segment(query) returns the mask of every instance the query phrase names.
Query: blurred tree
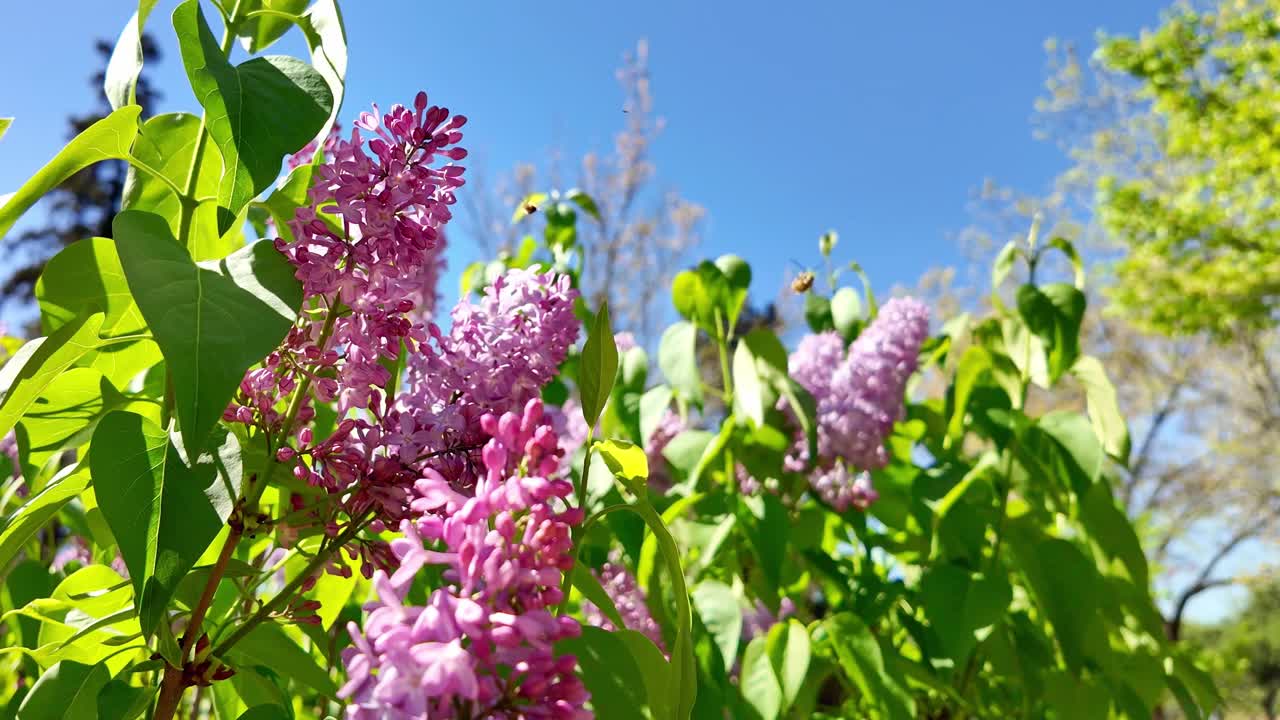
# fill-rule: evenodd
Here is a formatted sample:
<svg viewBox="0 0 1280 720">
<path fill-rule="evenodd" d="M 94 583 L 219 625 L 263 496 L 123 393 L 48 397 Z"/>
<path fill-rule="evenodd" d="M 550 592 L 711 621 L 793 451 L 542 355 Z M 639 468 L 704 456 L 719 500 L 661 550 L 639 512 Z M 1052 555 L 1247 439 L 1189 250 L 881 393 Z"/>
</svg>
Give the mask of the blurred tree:
<svg viewBox="0 0 1280 720">
<path fill-rule="evenodd" d="M 1223 659 L 1223 667 L 1217 675 L 1226 701 L 1227 717 L 1256 717 L 1255 711 L 1259 709 L 1267 720 L 1276 720 L 1280 715 L 1280 582 L 1273 581 L 1252 586 L 1248 601 L 1241 610 L 1227 621 L 1212 626 L 1197 626 L 1189 628 L 1189 638 Z"/>
<path fill-rule="evenodd" d="M 47 260 L 68 244 L 89 237 L 111 237 L 111 218 L 117 211 L 128 168 L 122 160 L 96 163 L 73 175 L 41 201 L 46 211 L 45 224 L 8 235 L 0 243 L 0 262 L 6 270 L 0 280 L 0 305 L 16 306 L 25 315 L 29 315 L 33 300 L 33 290 Z M 113 48 L 112 43 L 100 39 L 95 46 L 103 64 L 91 77 L 91 85 L 97 99 L 96 107 L 88 113 L 68 117 L 68 140 L 112 111 L 102 90 L 106 66 Z M 145 71 L 137 83 L 136 100 L 144 109 L 144 119 L 162 95 L 148 81 Z M 160 52 L 152 37 L 144 33 L 142 40 L 143 57 L 147 66 L 160 59 Z"/>
<path fill-rule="evenodd" d="M 1204 331 L 1221 338 L 1276 326 L 1280 314 L 1280 172 L 1280 11 L 1277 0 L 1223 0 L 1204 9 L 1182 4 L 1171 10 L 1158 27 L 1139 36 L 1103 38 L 1096 70 L 1115 76 L 1107 81 L 1127 90 L 1127 118 L 1093 134 L 1080 153 L 1099 155 L 1106 170 L 1092 177 L 1098 194 L 1097 217 L 1109 233 L 1129 250 L 1117 264 L 1112 297 L 1136 321 L 1165 333 L 1194 334 Z"/>
<path fill-rule="evenodd" d="M 978 196 L 979 222 L 963 235 L 967 245 L 982 257 L 1025 230 L 1034 215 L 1043 218 L 1043 235 L 1069 237 L 1103 270 L 1101 286 L 1091 291 L 1090 340 L 1116 374 L 1122 407 L 1131 419 L 1134 449 L 1118 492 L 1132 516 L 1143 520 L 1145 545 L 1161 573 L 1170 636 L 1179 637 L 1189 604 L 1204 592 L 1242 579 L 1231 569 L 1242 550 L 1264 557 L 1280 538 L 1280 367 L 1280 333 L 1275 322 L 1276 280 L 1280 278 L 1280 216 L 1270 200 L 1280 188 L 1274 156 L 1262 151 L 1280 137 L 1280 24 L 1275 0 L 1227 0 L 1200 13 L 1182 5 L 1171 10 L 1157 30 L 1143 33 L 1139 40 L 1110 39 L 1091 63 L 1082 63 L 1072 48 L 1049 42 L 1048 94 L 1037 103 L 1037 129 L 1042 138 L 1057 143 L 1072 163 L 1043 196 L 1025 195 L 988 183 Z M 1273 120 L 1233 127 L 1248 118 L 1263 120 L 1269 112 Z"/>
<path fill-rule="evenodd" d="M 628 53 L 616 75 L 624 93 L 623 115 L 626 126 L 616 134 L 612 154 L 588 153 L 581 159 L 577 184 L 598 203 L 600 222 L 584 217 L 577 222 L 578 238 L 585 248 L 587 272 L 583 274 L 584 294 L 595 304 L 608 299 L 616 328 L 633 332 L 642 345 L 650 345 L 671 311 L 665 300 L 671 281 L 691 248 L 698 243 L 704 209 L 661 186 L 649 151 L 665 125 L 664 119 L 655 115 L 649 75 L 647 42 L 641 40 L 634 53 Z M 469 175 L 471 187 L 465 198 L 469 232 L 484 257 L 513 250 L 519 237 L 528 228 L 511 226 L 512 212 L 529 193 L 561 187 L 560 153 L 554 151 L 546 167 L 540 170 L 531 164 L 520 164 L 508 175 L 494 180 L 477 171 Z"/>
</svg>

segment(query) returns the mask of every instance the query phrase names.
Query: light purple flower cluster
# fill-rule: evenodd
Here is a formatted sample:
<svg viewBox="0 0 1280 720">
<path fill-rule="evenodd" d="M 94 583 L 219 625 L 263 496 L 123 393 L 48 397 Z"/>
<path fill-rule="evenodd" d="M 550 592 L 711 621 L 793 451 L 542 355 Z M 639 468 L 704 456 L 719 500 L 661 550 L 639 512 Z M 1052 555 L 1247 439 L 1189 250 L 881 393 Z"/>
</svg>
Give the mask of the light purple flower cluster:
<svg viewBox="0 0 1280 720">
<path fill-rule="evenodd" d="M 598 570 L 593 571 L 602 588 L 614 604 L 626 628 L 643 634 L 661 650 L 666 651 L 660 629 L 649 610 L 645 594 L 630 571 L 619 562 L 612 561 L 606 563 Z M 585 600 L 582 606 L 584 616 L 589 624 L 611 631 L 618 629 L 595 604 Z"/>
<path fill-rule="evenodd" d="M 667 461 L 663 452 L 672 439 L 687 429 L 688 423 L 684 417 L 668 408 L 644 444 L 649 470 L 649 484 L 656 490 L 667 490 L 672 482 Z"/>
<path fill-rule="evenodd" d="M 846 356 L 840 336 L 833 331 L 805 337 L 789 359 L 790 374 L 814 397 L 817 409 L 818 443 L 817 472 L 811 479 L 812 487 L 841 511 L 850 505 L 864 507 L 876 498 L 868 479 L 858 480 L 844 464 L 863 471 L 884 467 L 889 459 L 884 443 L 903 411 L 903 398 L 906 382 L 917 367 L 919 350 L 928 334 L 928 308 L 913 298 L 895 298 L 886 303 L 875 320 L 855 339 Z M 799 441 L 787 459 L 787 469 L 801 472 L 808 464 L 808 448 Z"/>
<path fill-rule="evenodd" d="M 349 679 L 339 694 L 348 701 L 347 716 L 353 720 L 417 720 L 423 718 L 513 718 L 584 719 L 592 716 L 584 707 L 589 695 L 575 674 L 576 657 L 554 654 L 553 643 L 580 634 L 578 622 L 566 616 L 556 617 L 551 610 L 562 600 L 562 574 L 572 566 L 571 526 L 582 521 L 580 509 L 556 510 L 572 492 L 572 484 L 559 476 L 558 440 L 545 419 L 540 399 L 532 399 L 520 413 L 484 414 L 480 424 L 490 437 L 482 452 L 484 470 L 471 497 L 458 493 L 447 479 L 430 469 L 415 483 L 414 509 L 421 515 L 400 525 L 405 536 L 391 544 L 400 566 L 391 576 L 379 570 L 373 580 L 380 599 L 372 605 L 364 629 L 348 625 L 355 644 L 343 653 Z M 445 585 L 434 590 L 423 608 L 404 604 L 414 577 L 427 565 L 443 565 Z"/>
<path fill-rule="evenodd" d="M 796 610 L 795 604 L 789 597 L 783 597 L 780 602 L 778 612 L 774 614 L 762 600 L 756 599 L 753 607 L 743 611 L 743 620 L 741 633 L 742 641 L 744 645 L 755 637 L 766 634 L 773 625 L 795 614 Z"/>
<path fill-rule="evenodd" d="M 403 343 L 411 352 L 426 334 L 410 320 L 424 272 L 434 273 L 439 266 L 443 225 L 450 219 L 455 189 L 463 184 L 463 168 L 449 163 L 435 168 L 437 158 L 462 159 L 467 151 L 456 146 L 466 119 L 437 106 L 428 106 L 426 93 L 419 93 L 412 110 L 398 104 L 379 119 L 374 113 L 362 113 L 349 139 L 326 143 L 330 159 L 316 168 L 309 206 L 299 207 L 291 224 L 294 240 L 277 239 L 274 244 L 296 267 L 309 311 L 262 367 L 246 374 L 237 397 L 223 415 L 227 419 L 276 431 L 285 418 L 277 404 L 307 378 L 314 398 L 324 403 L 338 397 L 340 414 L 354 407 L 376 411 L 390 373 L 378 361 L 397 357 Z M 297 419 L 304 426 L 313 415 L 309 397 Z M 367 143 L 361 129 L 374 135 Z"/>
<path fill-rule="evenodd" d="M 475 452 L 485 440 L 478 430 L 478 418 L 487 413 L 500 414 L 517 409 L 540 394 L 541 388 L 552 379 L 577 339 L 580 325 L 572 310 L 578 294 L 568 276 L 531 269 L 511 269 L 487 288 L 478 304 L 463 298 L 452 311 L 453 324 L 447 335 L 434 324 L 427 326 L 428 341 L 421 344 L 421 352 L 409 356 L 404 388 L 397 407 L 401 456 L 411 456 L 424 450 L 461 449 L 456 453 L 440 456 L 432 466 L 460 487 L 475 483 Z"/>
<path fill-rule="evenodd" d="M 865 510 L 878 499 L 879 495 L 872 485 L 869 472 L 864 471 L 851 475 L 847 465 L 841 461 L 836 461 L 832 467 L 818 470 L 810 479 L 811 488 L 828 504 L 841 513 L 850 507 Z"/>
</svg>

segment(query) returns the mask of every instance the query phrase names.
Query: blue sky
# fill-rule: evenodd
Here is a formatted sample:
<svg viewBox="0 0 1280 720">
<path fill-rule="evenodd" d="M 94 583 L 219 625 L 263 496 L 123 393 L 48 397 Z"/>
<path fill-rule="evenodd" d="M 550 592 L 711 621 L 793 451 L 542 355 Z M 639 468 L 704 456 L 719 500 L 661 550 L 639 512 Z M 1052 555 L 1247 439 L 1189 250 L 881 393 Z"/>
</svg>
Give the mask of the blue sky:
<svg viewBox="0 0 1280 720">
<path fill-rule="evenodd" d="M 384 106 L 411 99 L 417 89 L 470 118 L 465 144 L 494 171 L 524 160 L 543 160 L 553 146 L 563 147 L 569 168 L 585 149 L 607 150 L 623 120 L 621 96 L 613 75 L 623 52 L 648 37 L 657 109 L 669 122 L 654 151 L 662 182 L 709 209 L 702 254 L 737 252 L 757 267 L 758 291 L 771 298 L 792 259 L 808 265 L 816 260 L 816 237 L 829 227 L 841 232 L 841 258 L 861 261 L 879 288 L 911 283 L 929 266 L 959 262 L 953 235 L 969 221 L 965 206 L 972 190 L 987 176 L 1029 191 L 1042 190 L 1064 164 L 1055 147 L 1033 140 L 1029 119 L 1044 78 L 1043 39 L 1053 35 L 1091 49 L 1096 29 L 1130 33 L 1157 20 L 1161 1 L 981 2 L 977 3 L 727 2 L 566 3 L 550 11 L 512 2 L 425 3 L 409 0 L 345 3 L 352 58 L 345 116 L 375 100 Z M 48 0 L 9 7 L 0 58 L 7 75 L 0 87 L 0 114 L 18 118 L 0 145 L 0 193 L 12 190 L 64 142 L 65 115 L 91 106 L 86 77 L 96 63 L 92 40 L 116 35 L 130 14 L 131 3 L 123 1 Z M 159 111 L 194 109 L 168 21 L 174 1 L 164 0 L 151 18 L 165 56 L 152 75 L 166 94 Z M 282 51 L 301 51 L 296 41 Z"/>
<path fill-rule="evenodd" d="M 710 211 L 700 255 L 738 252 L 756 267 L 756 292 L 771 298 L 793 261 L 815 262 L 817 235 L 830 228 L 841 232 L 840 259 L 860 261 L 880 290 L 913 282 L 929 267 L 962 262 L 953 236 L 971 220 L 965 205 L 985 176 L 1029 192 L 1043 191 L 1066 162 L 1056 148 L 1032 138 L 1030 119 L 1045 76 L 1044 40 L 1052 35 L 1092 52 L 1096 30 L 1127 34 L 1154 23 L 1165 3 L 1155 0 L 1043 2 L 991 1 L 978 3 L 726 2 L 565 3 L 556 8 L 495 1 L 440 4 L 409 0 L 345 3 L 351 58 L 345 118 L 376 100 L 385 107 L 427 89 L 433 101 L 470 116 L 465 143 L 493 171 L 524 161 L 543 161 L 552 147 L 563 149 L 568 169 L 585 150 L 607 151 L 624 117 L 614 73 L 623 52 L 647 37 L 656 107 L 668 124 L 653 152 L 662 182 Z M 132 12 L 125 0 L 47 0 L 5 8 L 6 32 L 0 47 L 0 116 L 17 116 L 0 147 L 0 194 L 12 191 L 65 142 L 65 117 L 94 105 L 87 77 L 97 65 L 94 39 L 115 37 Z M 195 110 L 168 21 L 174 1 L 164 0 L 151 18 L 165 58 L 149 72 L 166 96 L 156 111 Z M 1226 593 L 1192 605 L 1201 618 L 1222 614 L 1229 605 Z M 450 257 L 455 270 L 474 257 L 461 246 Z M 272 51 L 302 53 L 296 39 Z M 443 288 L 449 301 L 457 283 L 451 277 Z"/>
</svg>

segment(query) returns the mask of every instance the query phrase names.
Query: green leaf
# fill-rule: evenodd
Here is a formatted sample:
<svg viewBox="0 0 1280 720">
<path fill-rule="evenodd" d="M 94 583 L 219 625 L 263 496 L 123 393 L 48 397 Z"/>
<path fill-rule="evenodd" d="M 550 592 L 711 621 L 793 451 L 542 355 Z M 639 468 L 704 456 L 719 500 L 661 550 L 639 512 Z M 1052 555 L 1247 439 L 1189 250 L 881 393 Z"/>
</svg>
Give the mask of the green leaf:
<svg viewBox="0 0 1280 720">
<path fill-rule="evenodd" d="M 607 301 L 597 313 L 580 358 L 578 381 L 583 414 L 589 429 L 594 427 L 608 399 L 615 381 L 618 367 L 618 353 L 610 322 Z"/>
<path fill-rule="evenodd" d="M 2 139 L 11 125 L 13 121 L 13 117 L 0 117 L 0 139 Z"/>
<path fill-rule="evenodd" d="M 6 567 L 22 548 L 67 502 L 76 497 L 88 487 L 90 479 L 89 472 L 78 471 L 72 465 L 19 507 L 0 524 L 0 567 Z"/>
<path fill-rule="evenodd" d="M 574 655 L 581 669 L 580 676 L 591 696 L 591 701 L 597 717 L 627 720 L 661 719 L 670 716 L 661 712 L 666 702 L 666 698 L 649 698 L 644 675 L 630 647 L 619 635 L 593 626 L 584 626 L 579 637 L 562 640 L 556 644 L 557 653 Z M 651 701 L 659 706 L 652 709 Z"/>
<path fill-rule="evenodd" d="M 746 342 L 739 342 L 734 352 L 732 368 L 734 388 L 734 401 L 737 412 L 754 423 L 755 428 L 763 426 L 766 407 L 763 384 L 757 369 L 756 360 Z"/>
<path fill-rule="evenodd" d="M 271 192 L 269 196 L 261 204 L 273 219 L 276 233 L 288 242 L 294 242 L 294 236 L 290 225 L 299 207 L 310 205 L 309 193 L 316 167 L 312 164 L 305 164 L 292 169 L 284 183 Z M 317 218 L 327 222 L 330 214 L 317 212 Z"/>
<path fill-rule="evenodd" d="M 8 433 L 36 400 L 42 395 L 52 382 L 88 352 L 106 344 L 98 335 L 105 315 L 99 312 L 68 323 L 46 338 L 39 338 L 28 342 L 0 368 L 0 388 L 6 392 L 0 403 L 0 437 Z"/>
<path fill-rule="evenodd" d="M 156 694 L 158 687 L 140 687 L 129 684 L 120 678 L 116 678 L 107 683 L 98 694 L 97 703 L 97 717 L 101 720 L 132 720 L 142 715 Z"/>
<path fill-rule="evenodd" d="M 691 474 L 699 464 L 708 447 L 717 437 L 703 430 L 691 429 L 680 433 L 673 438 L 662 451 L 664 458 L 676 469 L 686 475 Z"/>
<path fill-rule="evenodd" d="M 671 650 L 671 661 L 675 708 L 674 718 L 688 718 L 696 699 L 696 663 L 693 652 L 692 631 L 692 612 L 680 557 L 680 551 L 663 520 L 646 500 L 642 498 L 629 506 L 644 519 L 649 528 L 667 567 L 673 597 L 676 604 L 676 637 Z M 674 504 L 667 512 L 676 509 Z"/>
<path fill-rule="evenodd" d="M 57 663 L 44 672 L 32 687 L 19 708 L 17 716 L 19 720 L 97 720 L 97 695 L 112 677 L 104 663 L 89 665 L 69 660 L 64 660 Z"/>
<path fill-rule="evenodd" d="M 302 16 L 293 16 L 288 18 L 302 30 L 310 52 L 311 66 L 327 81 L 332 97 L 332 107 L 327 121 L 323 123 L 315 138 L 316 143 L 323 143 L 339 113 L 345 93 L 345 80 L 348 64 L 348 50 L 344 22 L 336 0 L 317 0 Z"/>
<path fill-rule="evenodd" d="M 778 718 L 784 706 L 783 691 L 767 650 L 767 641 L 765 637 L 756 637 L 748 645 L 744 653 L 741 672 L 740 686 L 743 698 L 754 711 L 757 720 L 774 720 Z"/>
<path fill-rule="evenodd" d="M 792 617 L 786 621 L 775 624 L 770 630 L 767 636 L 767 653 L 780 684 L 784 709 L 789 708 L 795 702 L 808 673 L 810 665 L 811 654 L 809 633 L 805 626 Z"/>
<path fill-rule="evenodd" d="M 141 40 L 142 30 L 157 0 L 139 0 L 138 8 L 121 33 L 110 57 L 104 76 L 104 91 L 109 103 L 113 110 L 136 103 L 136 87 L 139 75 L 144 65 L 144 60 Z"/>
<path fill-rule="evenodd" d="M 320 619 L 320 627 L 326 630 L 330 629 L 346 607 L 361 580 L 358 567 L 340 554 L 334 557 L 334 562 L 345 564 L 354 571 L 345 576 L 339 575 L 328 572 L 321 573 L 308 596 L 320 602 L 321 606 L 315 613 Z"/>
<path fill-rule="evenodd" d="M 702 623 L 714 640 L 725 667 L 732 667 L 736 661 L 742 626 L 742 612 L 738 595 L 730 586 L 717 580 L 705 580 L 696 585 L 691 595 L 692 603 Z"/>
<path fill-rule="evenodd" d="M 240 447 L 233 434 L 226 432 L 217 444 L 216 455 L 203 455 L 191 459 L 169 434 L 143 417 L 130 413 L 112 412 L 101 420 L 93 436 L 90 466 L 99 506 L 118 543 L 134 585 L 142 631 L 149 636 L 164 616 L 168 604 L 180 582 L 222 528 L 241 487 Z"/>
<path fill-rule="evenodd" d="M 236 644 L 230 654 L 241 662 L 264 665 L 322 694 L 333 696 L 338 691 L 329 675 L 301 645 L 287 634 L 281 626 L 273 623 L 264 623 L 258 625 Z"/>
<path fill-rule="evenodd" d="M 292 24 L 288 18 L 266 13 L 251 15 L 238 28 L 237 33 L 240 37 L 242 46 L 251 54 L 258 54 L 274 43 L 288 31 Z M 260 10 L 296 15 L 304 11 L 307 5 L 307 0 L 260 0 Z"/>
<path fill-rule="evenodd" d="M 687 713 L 682 716 L 674 715 L 671 705 L 671 690 L 672 668 L 658 647 L 647 636 L 635 631 L 621 629 L 614 633 L 628 648 L 639 667 L 645 686 L 650 708 L 656 717 L 687 717 Z"/>
<path fill-rule="evenodd" d="M 138 131 L 138 119 L 142 109 L 138 106 L 130 105 L 118 109 L 91 125 L 73 139 L 51 160 L 14 193 L 8 197 L 0 208 L 0 237 L 4 236 L 19 217 L 44 195 L 83 168 L 104 160 L 127 158 L 133 141 Z"/>
<path fill-rule="evenodd" d="M 238 717 L 238 720 L 293 720 L 292 715 L 281 706 L 276 704 L 261 704 L 248 709 Z"/>
<path fill-rule="evenodd" d="M 596 441 L 594 448 L 614 475 L 623 481 L 632 493 L 639 496 L 645 496 L 649 472 L 646 452 L 642 447 L 620 440 Z"/>
<path fill-rule="evenodd" d="M 859 689 L 866 701 L 874 707 L 878 707 L 886 720 L 913 720 L 915 713 L 914 703 L 911 697 L 891 674 L 887 672 L 881 645 L 862 620 L 850 613 L 838 613 L 822 621 L 822 628 L 829 637 L 839 665 Z"/>
<path fill-rule="evenodd" d="M 301 304 L 302 291 L 291 266 L 268 242 L 257 242 L 212 265 L 196 265 L 185 250 L 175 242 L 162 218 L 149 213 L 127 210 L 117 215 L 112 227 L 123 267 L 135 299 L 164 355 L 168 369 L 172 373 L 177 414 L 186 445 L 200 448 L 227 406 L 245 371 L 274 349 L 292 326 Z"/>
<path fill-rule="evenodd" d="M 1105 370 L 1097 358 L 1090 356 L 1081 356 L 1071 369 L 1071 374 L 1085 387 L 1087 411 L 1095 432 L 1107 453 L 1122 463 L 1127 464 L 1130 451 L 1130 438 L 1127 425 L 1119 407 L 1116 390 L 1108 378 Z"/>
<path fill-rule="evenodd" d="M 1073 276 L 1074 286 L 1078 289 L 1083 290 L 1085 282 L 1085 274 L 1082 260 L 1073 243 L 1061 237 L 1054 237 L 1046 246 L 1060 250 L 1068 259 L 1073 269 Z"/>
<path fill-rule="evenodd" d="M 225 172 L 217 196 L 221 210 L 218 231 L 224 232 L 250 200 L 269 187 L 277 177 L 283 157 L 300 149 L 326 128 L 335 100 L 324 76 L 303 62 L 284 56 L 257 57 L 237 66 L 230 65 L 206 22 L 198 0 L 187 0 L 174 11 L 173 19 L 185 67 L 194 92 L 206 112 L 207 130 L 221 152 Z"/>
<path fill-rule="evenodd" d="M 993 264 L 991 281 L 993 290 L 998 290 L 1012 270 L 1017 257 L 1021 253 L 1016 240 L 1010 240 L 997 255 Z"/>
<path fill-rule="evenodd" d="M 619 613 L 613 600 L 600 584 L 595 574 L 587 567 L 581 563 L 575 563 L 572 573 L 572 586 L 577 588 L 584 598 L 594 604 L 600 611 L 616 628 L 625 629 L 626 624 Z"/>
<path fill-rule="evenodd" d="M 33 404 L 15 429 L 23 475 L 32 482 L 51 457 L 65 449 L 82 445 L 88 442 L 89 432 L 108 406 L 125 403 L 116 389 L 96 370 L 88 368 L 73 368 L 60 375 Z"/>
<path fill-rule="evenodd" d="M 640 440 L 642 444 L 647 444 L 662 420 L 670 406 L 673 395 L 672 389 L 666 385 L 658 385 L 645 392 L 641 398 L 639 416 Z"/>
<path fill-rule="evenodd" d="M 835 329 L 831 304 L 830 300 L 816 292 L 809 292 L 805 298 L 804 312 L 807 324 L 812 332 L 817 333 Z"/>
<path fill-rule="evenodd" d="M 134 336 L 146 333 L 146 324 L 131 294 L 113 241 L 103 238 L 88 238 L 70 244 L 49 260 L 35 286 L 34 293 L 39 305 L 44 333 L 54 333 L 77 319 L 86 308 L 106 313 L 99 331 L 102 337 Z M 130 342 L 115 343 L 88 352 L 76 362 L 80 365 L 97 368 L 116 385 L 124 386 L 140 372 L 160 361 L 160 351 L 153 341 L 144 339 Z"/>
<path fill-rule="evenodd" d="M 1016 294 L 1019 313 L 1029 329 L 1044 343 L 1050 383 L 1054 382 L 1074 364 L 1079 354 L 1079 333 L 1086 306 L 1086 299 L 1081 291 L 1070 285 L 1055 283 L 1039 287 L 1028 284 L 1021 286 Z"/>
<path fill-rule="evenodd" d="M 1002 619 L 1012 599 L 1012 587 L 1003 575 L 987 575 L 972 573 L 960 566 L 948 563 L 929 567 L 920 581 L 920 596 L 925 614 L 930 624 L 939 637 L 946 655 L 960 664 L 967 658 L 970 652 L 989 632 L 991 627 Z"/>
<path fill-rule="evenodd" d="M 696 356 L 697 329 L 693 324 L 686 322 L 678 322 L 668 327 L 660 340 L 658 356 L 659 366 L 670 386 L 694 403 L 701 404 L 703 396 L 701 377 Z"/>
<path fill-rule="evenodd" d="M 991 355 L 984 347 L 975 344 L 969 346 L 961 357 L 957 368 L 953 396 L 953 408 L 948 425 L 947 438 L 950 443 L 956 443 L 963 439 L 965 431 L 965 420 L 968 413 L 968 404 L 973 391 L 983 377 L 990 372 L 992 361 Z"/>
<path fill-rule="evenodd" d="M 185 188 L 192 167 L 193 155 L 204 127 L 201 117 L 188 113 L 169 113 L 152 117 L 144 122 L 133 150 L 134 155 L 168 181 L 131 168 L 126 178 L 120 209 L 146 211 L 165 217 L 172 235 L 178 236 L 181 205 L 179 198 L 172 192 L 170 184 Z M 243 245 L 245 241 L 241 226 L 232 227 L 224 234 L 218 230 L 218 206 L 212 202 L 202 202 L 192 212 L 188 244 L 191 255 L 197 261 L 222 258 Z M 223 174 L 222 159 L 213 147 L 206 147 L 202 152 L 195 178 L 194 193 L 196 197 L 212 197 L 217 195 Z"/>
<path fill-rule="evenodd" d="M 579 189 L 575 188 L 568 190 L 565 194 L 565 198 L 576 205 L 598 222 L 602 222 L 600 211 L 595 201 L 591 196 Z"/>
<path fill-rule="evenodd" d="M 865 319 L 862 303 L 858 293 L 854 289 L 847 287 L 842 287 L 835 292 L 831 299 L 830 308 L 834 328 L 847 340 L 852 339 L 852 334 L 858 323 Z"/>
<path fill-rule="evenodd" d="M 1106 483 L 1100 482 L 1093 485 L 1080 503 L 1080 516 L 1088 531 L 1088 536 L 1103 552 L 1110 559 L 1119 559 L 1125 567 L 1130 578 L 1137 587 L 1145 590 L 1149 588 L 1149 571 L 1147 561 L 1138 537 L 1128 518 L 1116 504 L 1109 487 Z"/>
<path fill-rule="evenodd" d="M 796 381 L 788 377 L 784 377 L 777 384 L 777 390 L 787 404 L 805 436 L 809 453 L 811 460 L 818 457 L 817 440 L 817 413 L 816 402 L 810 393 Z"/>
<path fill-rule="evenodd" d="M 1102 632 L 1097 610 L 1099 601 L 1097 575 L 1093 565 L 1076 546 L 1066 540 L 1052 538 L 1035 541 L 1034 535 L 1029 534 L 1013 539 L 1008 543 L 1028 580 L 1037 602 L 1051 625 L 1068 668 L 1078 673 L 1084 665 L 1089 634 Z"/>
<path fill-rule="evenodd" d="M 716 458 L 720 456 L 727 446 L 733 435 L 735 421 L 732 414 L 722 422 L 719 433 L 705 447 L 697 463 L 689 473 L 688 482 L 691 487 L 698 487 L 704 475 L 711 467 Z M 666 455 L 670 460 L 674 455 Z"/>
<path fill-rule="evenodd" d="M 724 300 L 724 308 L 727 319 L 727 331 L 731 334 L 736 326 L 738 318 L 747 297 L 752 277 L 750 266 L 740 256 L 728 254 L 720 256 L 715 262 L 715 266 L 722 272 L 727 288 Z"/>
<path fill-rule="evenodd" d="M 1045 701 L 1055 712 L 1055 717 L 1065 720 L 1108 720 L 1112 697 L 1106 686 L 1092 679 L 1083 680 L 1065 672 L 1059 671 L 1045 674 Z"/>
</svg>

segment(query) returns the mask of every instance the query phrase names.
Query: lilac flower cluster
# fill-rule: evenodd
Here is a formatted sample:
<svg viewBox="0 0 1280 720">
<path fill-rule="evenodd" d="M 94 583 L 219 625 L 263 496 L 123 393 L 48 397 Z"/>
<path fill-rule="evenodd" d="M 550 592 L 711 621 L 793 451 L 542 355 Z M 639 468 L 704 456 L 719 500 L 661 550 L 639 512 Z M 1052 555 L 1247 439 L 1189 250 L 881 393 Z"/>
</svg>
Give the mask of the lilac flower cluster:
<svg viewBox="0 0 1280 720">
<path fill-rule="evenodd" d="M 402 457 L 427 449 L 464 449 L 457 453 L 441 456 L 433 466 L 460 488 L 476 482 L 474 451 L 484 442 L 477 422 L 484 413 L 498 415 L 518 408 L 539 395 L 542 387 L 552 379 L 578 337 L 579 323 L 572 310 L 578 294 L 568 276 L 531 269 L 511 269 L 488 287 L 479 303 L 461 300 L 452 311 L 452 327 L 446 336 L 435 323 L 427 326 L 428 341 L 421 344 L 421 352 L 409 356 L 404 390 L 397 409 Z"/>
<path fill-rule="evenodd" d="M 928 308 L 913 298 L 895 298 L 886 303 L 877 317 L 856 339 L 846 355 L 840 335 L 830 332 L 804 337 L 788 361 L 791 375 L 816 399 L 818 434 L 817 472 L 810 478 L 813 489 L 840 511 L 852 506 L 864 508 L 877 498 L 868 475 L 854 473 L 851 469 L 868 470 L 884 467 L 889 458 L 883 443 L 903 411 L 903 395 L 907 381 L 917 367 L 919 350 L 928 333 Z M 808 465 L 808 448 L 798 441 L 787 461 L 788 470 L 801 471 Z"/>
<path fill-rule="evenodd" d="M 663 453 L 668 444 L 678 435 L 686 430 L 688 426 L 687 420 L 679 414 L 668 408 L 644 444 L 649 470 L 649 485 L 657 490 L 667 490 L 672 482 L 666 459 Z"/>
<path fill-rule="evenodd" d="M 651 615 L 644 592 L 639 586 L 633 574 L 620 562 L 613 561 L 605 563 L 599 570 L 593 571 L 602 588 L 614 604 L 626 628 L 643 634 L 665 653 L 665 647 L 659 626 Z M 585 601 L 582 606 L 584 616 L 589 624 L 612 631 L 617 629 L 598 607 L 589 601 Z"/>
<path fill-rule="evenodd" d="M 400 566 L 390 577 L 380 569 L 373 579 L 380 599 L 372 605 L 364 629 L 348 625 L 355 644 L 343 653 L 349 679 L 339 694 L 348 701 L 347 716 L 354 720 L 405 720 L 423 718 L 513 718 L 584 719 L 592 716 L 583 706 L 590 697 L 575 673 L 576 657 L 554 654 L 553 643 L 581 633 L 577 621 L 551 612 L 562 599 L 561 580 L 572 564 L 571 526 L 582 522 L 581 509 L 556 510 L 572 492 L 572 484 L 558 476 L 560 462 L 558 440 L 544 416 L 541 401 L 533 398 L 520 413 L 484 414 L 479 423 L 490 438 L 481 452 L 484 469 L 470 497 L 460 493 L 441 474 L 429 469 L 415 484 L 413 506 L 419 517 L 401 522 L 402 537 L 391 544 Z M 423 608 L 404 604 L 415 575 L 428 564 L 444 566 L 445 585 L 434 590 Z"/>
</svg>

